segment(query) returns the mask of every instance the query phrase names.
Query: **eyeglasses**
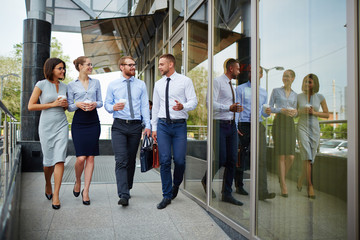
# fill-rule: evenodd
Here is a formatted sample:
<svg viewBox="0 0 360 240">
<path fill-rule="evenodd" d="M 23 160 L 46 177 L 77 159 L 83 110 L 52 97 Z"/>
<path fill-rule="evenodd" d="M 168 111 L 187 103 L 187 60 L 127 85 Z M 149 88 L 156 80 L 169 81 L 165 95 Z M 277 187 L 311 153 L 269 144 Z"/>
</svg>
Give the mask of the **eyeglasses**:
<svg viewBox="0 0 360 240">
<path fill-rule="evenodd" d="M 120 64 L 122 65 L 126 65 L 130 67 L 130 68 L 135 67 L 136 67 L 136 64 Z"/>
<path fill-rule="evenodd" d="M 60 71 L 64 70 L 65 71 L 66 71 L 66 67 L 61 67 L 57 68 L 54 69 L 58 69 Z"/>
</svg>

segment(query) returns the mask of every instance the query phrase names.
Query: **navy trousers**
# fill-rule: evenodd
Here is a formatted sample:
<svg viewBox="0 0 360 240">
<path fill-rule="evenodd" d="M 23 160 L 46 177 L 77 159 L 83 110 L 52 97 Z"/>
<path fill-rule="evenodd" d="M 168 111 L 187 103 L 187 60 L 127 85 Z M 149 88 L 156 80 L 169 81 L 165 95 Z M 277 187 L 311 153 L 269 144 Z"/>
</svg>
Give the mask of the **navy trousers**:
<svg viewBox="0 0 360 240">
<path fill-rule="evenodd" d="M 187 143 L 187 127 L 186 122 L 182 123 L 167 123 L 163 120 L 159 119 L 157 127 L 157 138 L 159 154 L 160 171 L 162 184 L 163 198 L 172 198 L 172 185 L 179 186 L 183 180 L 183 177 L 185 169 L 185 163 Z M 174 175 L 172 181 L 171 168 L 171 161 L 173 157 L 174 163 Z"/>
</svg>

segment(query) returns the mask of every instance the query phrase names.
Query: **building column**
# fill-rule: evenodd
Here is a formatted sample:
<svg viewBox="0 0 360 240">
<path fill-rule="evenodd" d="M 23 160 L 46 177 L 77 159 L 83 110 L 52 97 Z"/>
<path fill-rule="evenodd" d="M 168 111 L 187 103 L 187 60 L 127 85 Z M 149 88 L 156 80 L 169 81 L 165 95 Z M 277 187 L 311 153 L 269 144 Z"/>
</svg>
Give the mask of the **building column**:
<svg viewBox="0 0 360 240">
<path fill-rule="evenodd" d="M 45 21 L 45 10 L 46 2 L 43 0 L 31 0 L 31 8 L 28 14 L 29 18 L 24 20 L 23 35 L 23 51 L 22 74 L 21 110 L 21 140 L 30 141 L 39 141 L 38 130 L 38 125 L 41 111 L 34 111 L 30 112 L 27 108 L 30 97 L 34 87 L 37 81 L 44 79 L 43 68 L 46 59 L 50 57 L 51 31 L 51 23 Z"/>
</svg>

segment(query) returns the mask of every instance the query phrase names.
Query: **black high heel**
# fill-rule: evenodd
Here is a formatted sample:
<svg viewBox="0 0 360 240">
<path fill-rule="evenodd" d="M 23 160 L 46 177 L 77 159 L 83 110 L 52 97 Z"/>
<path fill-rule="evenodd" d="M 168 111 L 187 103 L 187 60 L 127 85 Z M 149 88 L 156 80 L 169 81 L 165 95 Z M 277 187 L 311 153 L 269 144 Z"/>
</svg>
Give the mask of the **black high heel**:
<svg viewBox="0 0 360 240">
<path fill-rule="evenodd" d="M 52 204 L 52 208 L 55 210 L 61 209 L 60 208 L 61 205 L 59 204 L 60 205 L 56 205 Z"/>
<path fill-rule="evenodd" d="M 52 192 L 51 194 L 49 194 L 45 193 L 46 198 L 49 200 L 51 200 L 53 196 Z"/>
<path fill-rule="evenodd" d="M 84 190 L 81 191 L 81 192 L 83 204 L 86 205 L 90 205 L 90 198 L 88 201 L 84 201 L 83 196 L 83 192 Z"/>
<path fill-rule="evenodd" d="M 75 192 L 74 190 L 76 183 L 77 182 L 75 182 L 73 190 L 73 194 L 76 198 L 77 197 L 80 195 L 80 190 L 79 192 Z"/>
</svg>

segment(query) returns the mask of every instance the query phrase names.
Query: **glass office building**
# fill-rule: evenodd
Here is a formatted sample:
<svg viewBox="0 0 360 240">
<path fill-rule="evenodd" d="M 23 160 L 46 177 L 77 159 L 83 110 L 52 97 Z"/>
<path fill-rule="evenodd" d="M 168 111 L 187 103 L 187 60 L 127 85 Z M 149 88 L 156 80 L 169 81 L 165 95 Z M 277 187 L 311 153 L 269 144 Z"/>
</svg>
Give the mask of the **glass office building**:
<svg viewBox="0 0 360 240">
<path fill-rule="evenodd" d="M 132 16 L 116 18 L 91 20 L 81 22 L 85 54 L 91 57 L 97 72 L 116 71 L 117 60 L 122 55 L 131 55 L 136 59 L 139 77 L 145 81 L 151 98 L 154 83 L 161 77 L 157 68 L 159 57 L 165 53 L 172 53 L 177 60 L 176 71 L 190 77 L 193 81 L 199 103 L 196 109 L 189 113 L 187 164 L 183 186 L 184 192 L 207 210 L 245 237 L 251 239 L 354 239 L 358 238 L 359 194 L 359 171 L 358 156 L 359 134 L 359 1 L 300 0 L 296 1 L 282 0 L 259 1 L 241 0 L 171 0 L 167 1 L 139 1 L 132 9 Z M 238 194 L 233 184 L 233 196 L 243 202 L 244 206 L 237 206 L 221 201 L 224 167 L 216 171 L 219 161 L 219 127 L 214 120 L 213 79 L 224 73 L 224 64 L 230 57 L 240 61 L 241 73 L 233 83 L 234 87 L 244 84 L 249 84 L 241 98 L 236 100 L 242 104 L 251 99 L 250 136 L 250 167 L 243 172 L 244 188 L 250 195 Z M 265 92 L 267 96 L 266 102 L 284 102 L 283 111 L 266 118 L 260 116 L 262 105 L 259 96 Z M 276 194 L 276 198 L 263 200 L 259 189 L 263 189 L 266 183 L 268 191 Z M 290 81 L 295 100 L 286 95 L 282 96 L 275 94 L 285 92 L 283 87 Z M 303 111 L 303 99 L 312 105 L 314 118 L 310 118 Z M 313 83 L 316 94 L 306 95 L 309 82 Z M 201 181 L 206 171 L 208 183 L 206 194 Z M 298 110 L 295 117 L 285 113 L 292 108 Z M 279 120 L 283 114 L 291 125 L 283 124 Z M 277 152 L 278 148 L 290 149 L 289 152 Z M 305 136 L 310 136 L 313 140 L 307 143 Z M 258 180 L 265 174 L 267 182 Z"/>
</svg>

